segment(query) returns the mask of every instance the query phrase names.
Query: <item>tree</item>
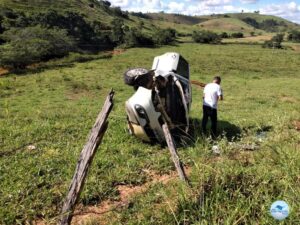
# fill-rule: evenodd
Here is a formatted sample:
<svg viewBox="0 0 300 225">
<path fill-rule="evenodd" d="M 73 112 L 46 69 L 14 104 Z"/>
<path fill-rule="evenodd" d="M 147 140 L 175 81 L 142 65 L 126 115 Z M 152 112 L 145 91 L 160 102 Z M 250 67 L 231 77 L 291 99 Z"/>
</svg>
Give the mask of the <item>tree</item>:
<svg viewBox="0 0 300 225">
<path fill-rule="evenodd" d="M 112 4 L 108 1 L 100 1 L 100 3 L 106 7 L 108 7 L 108 9 L 111 5 Z"/>
<path fill-rule="evenodd" d="M 259 28 L 270 32 L 276 32 L 278 30 L 278 26 L 279 24 L 276 20 L 272 19 L 265 19 L 267 20 L 262 21 L 259 26 Z"/>
<path fill-rule="evenodd" d="M 4 27 L 2 25 L 3 17 L 0 16 L 0 33 L 1 35 L 4 31 Z M 5 42 L 4 41 L 3 38 L 2 40 L 0 36 L 0 45 Z"/>
<path fill-rule="evenodd" d="M 254 19 L 250 17 L 247 17 L 241 20 L 245 21 L 244 22 L 254 27 L 255 28 L 259 28 L 259 23 Z"/>
<path fill-rule="evenodd" d="M 281 44 L 284 39 L 284 34 L 278 34 L 274 36 L 273 36 L 271 40 L 267 41 L 265 41 L 262 47 L 265 48 L 274 48 L 281 49 L 282 47 L 282 45 Z"/>
<path fill-rule="evenodd" d="M 222 38 L 216 33 L 209 31 L 204 30 L 202 31 L 194 31 L 192 35 L 193 40 L 198 43 L 204 43 L 215 44 L 219 44 L 221 42 Z"/>
<path fill-rule="evenodd" d="M 138 27 L 139 29 L 143 29 L 144 23 L 141 19 L 138 23 Z"/>
<path fill-rule="evenodd" d="M 124 42 L 124 46 L 128 48 L 133 47 L 150 47 L 154 45 L 154 43 L 152 39 L 144 34 L 142 32 L 135 28 L 132 28 L 125 32 Z"/>
<path fill-rule="evenodd" d="M 32 15 L 31 18 L 33 25 L 40 25 L 46 28 L 55 28 L 55 27 L 66 30 L 68 34 L 73 37 L 79 47 L 86 50 L 91 50 L 97 47 L 96 43 L 99 42 L 97 36 L 91 24 L 86 21 L 83 14 L 80 14 L 76 12 L 67 11 L 62 14 L 58 13 L 56 10 L 50 9 L 44 12 Z"/>
<path fill-rule="evenodd" d="M 288 34 L 287 40 L 288 39 L 289 41 L 296 42 L 300 42 L 300 31 L 294 30 L 292 31 Z"/>
<path fill-rule="evenodd" d="M 125 34 L 124 29 L 124 21 L 118 18 L 117 18 L 113 20 L 111 24 L 112 30 L 112 41 L 118 45 L 124 43 L 124 38 Z"/>
<path fill-rule="evenodd" d="M 227 32 L 222 32 L 220 35 L 221 38 L 229 38 L 229 36 Z"/>
<path fill-rule="evenodd" d="M 71 37 L 68 36 L 66 31 L 55 28 L 56 29 L 47 29 L 40 26 L 33 27 L 22 28 L 24 29 L 16 28 L 12 29 L 3 33 L 2 38 L 8 42 L 1 46 L 0 47 L 0 66 L 23 69 L 28 65 L 32 63 L 50 59 L 56 57 L 61 57 L 67 55 L 70 51 L 74 49 L 74 42 Z"/>
<path fill-rule="evenodd" d="M 158 45 L 166 45 L 171 43 L 175 41 L 176 37 L 176 30 L 175 30 L 171 28 L 166 28 L 168 29 L 157 29 L 154 35 L 153 36 L 154 43 Z"/>
<path fill-rule="evenodd" d="M 232 33 L 231 36 L 233 38 L 243 38 L 244 36 L 244 34 L 240 32 L 236 32 L 238 33 Z"/>
</svg>

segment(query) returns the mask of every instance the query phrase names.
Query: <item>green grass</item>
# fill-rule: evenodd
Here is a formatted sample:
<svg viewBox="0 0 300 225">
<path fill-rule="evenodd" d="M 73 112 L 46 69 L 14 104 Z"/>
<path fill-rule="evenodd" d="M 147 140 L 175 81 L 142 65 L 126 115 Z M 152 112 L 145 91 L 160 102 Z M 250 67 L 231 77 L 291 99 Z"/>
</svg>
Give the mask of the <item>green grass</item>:
<svg viewBox="0 0 300 225">
<path fill-rule="evenodd" d="M 190 166 L 192 188 L 186 188 L 177 178 L 167 184 L 154 184 L 144 193 L 136 195 L 131 201 L 130 206 L 107 214 L 107 221 L 117 224 L 216 224 L 277 224 L 269 214 L 269 208 L 272 202 L 278 199 L 287 200 L 292 210 L 290 216 L 283 224 L 299 224 L 300 168 L 300 133 L 293 128 L 293 121 L 300 120 L 299 73 L 300 54 L 291 50 L 280 50 L 264 49 L 255 45 L 213 45 L 184 44 L 151 49 L 147 48 L 130 49 L 120 55 L 83 63 L 77 63 L 72 66 L 46 70 L 41 72 L 18 75 L 11 74 L 0 79 L 0 224 L 21 224 L 42 219 L 50 221 L 58 215 L 74 171 L 78 157 L 96 117 L 108 92 L 112 87 L 116 91 L 114 108 L 110 117 L 109 128 L 96 155 L 80 200 L 81 204 L 89 205 L 99 203 L 107 199 L 119 199 L 119 194 L 117 188 L 118 184 L 140 185 L 150 180 L 144 169 L 164 174 L 174 170 L 168 150 L 156 145 L 145 144 L 127 134 L 124 103 L 134 91 L 123 83 L 122 73 L 129 68 L 138 67 L 151 68 L 153 57 L 168 51 L 180 52 L 190 63 L 192 79 L 207 82 L 216 74 L 221 74 L 225 98 L 219 107 L 219 133 L 226 132 L 217 140 L 222 152 L 220 156 L 212 155 L 210 140 L 202 139 L 198 125 L 193 144 L 179 149 L 179 153 L 185 164 Z M 192 123 L 197 125 L 202 116 L 201 104 L 202 89 L 193 88 Z M 259 150 L 249 152 L 234 148 L 226 137 L 241 136 L 235 140 L 235 145 L 256 143 L 260 145 Z M 266 138 L 259 142 L 257 132 L 266 131 Z M 36 150 L 30 150 L 26 147 L 32 144 L 36 146 Z"/>
</svg>

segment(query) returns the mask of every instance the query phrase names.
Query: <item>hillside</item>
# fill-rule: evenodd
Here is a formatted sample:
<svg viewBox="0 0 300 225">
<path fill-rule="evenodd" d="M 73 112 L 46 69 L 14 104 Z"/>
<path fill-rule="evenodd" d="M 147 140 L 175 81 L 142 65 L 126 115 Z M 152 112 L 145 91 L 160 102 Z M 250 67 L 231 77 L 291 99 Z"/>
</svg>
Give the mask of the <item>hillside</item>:
<svg viewBox="0 0 300 225">
<path fill-rule="evenodd" d="M 0 8 L 9 8 L 23 12 L 26 14 L 46 11 L 50 9 L 54 9 L 58 11 L 73 11 L 84 15 L 89 21 L 99 21 L 108 26 L 115 17 L 123 19 L 125 24 L 131 27 L 135 27 L 147 33 L 152 33 L 155 28 L 173 28 L 182 33 L 192 33 L 193 30 L 198 29 L 206 29 L 219 32 L 244 32 L 249 33 L 252 31 L 263 33 L 262 29 L 268 32 L 282 32 L 289 31 L 293 29 L 300 29 L 300 25 L 279 17 L 254 13 L 240 13 L 218 14 L 199 16 L 192 16 L 176 14 L 158 13 L 149 13 L 145 14 L 139 13 L 130 13 L 121 11 L 118 7 L 110 7 L 110 3 L 106 1 L 88 0 L 70 0 L 66 1 L 60 0 L 26 0 L 22 1 L 16 0 L 2 0 L 0 3 Z M 267 20 L 274 20 L 276 24 L 270 23 L 260 27 L 256 27 L 246 21 L 249 18 L 256 23 L 262 23 Z M 274 25 L 274 30 L 267 28 Z M 144 27 L 139 26 L 142 22 Z"/>
<path fill-rule="evenodd" d="M 251 23 L 247 24 L 251 26 L 255 29 L 261 29 L 266 31 L 267 32 L 284 32 L 289 31 L 295 29 L 299 30 L 300 29 L 300 25 L 287 20 L 280 17 L 269 15 L 264 15 L 256 13 L 231 13 L 227 14 L 219 14 L 207 16 L 199 16 L 200 19 L 207 20 L 215 20 L 217 19 L 225 21 L 228 17 L 241 22 L 244 23 L 250 22 Z M 272 31 L 271 29 L 272 27 L 276 28 Z M 267 22 L 265 21 L 269 22 L 271 23 L 265 23 Z"/>
<path fill-rule="evenodd" d="M 190 16 L 178 14 L 159 13 L 147 13 L 146 16 L 151 19 L 156 20 L 165 21 L 177 24 L 178 24 L 194 25 L 205 21 L 208 19 L 202 19 L 204 18 Z"/>
<path fill-rule="evenodd" d="M 104 23 L 110 23 L 115 16 L 113 12 L 104 4 L 98 1 L 94 0 L 70 0 L 66 1 L 62 0 L 26 0 L 22 1 L 14 0 L 1 0 L 0 7 L 6 8 L 10 8 L 16 10 L 24 12 L 25 14 L 42 12 L 46 11 L 50 9 L 54 9 L 58 11 L 67 11 L 65 10 L 77 12 L 84 15 L 91 20 L 100 20 Z"/>
<path fill-rule="evenodd" d="M 234 18 L 217 18 L 215 19 L 211 19 L 201 23 L 197 24 L 196 26 L 201 28 L 204 29 L 211 30 L 216 32 L 220 32 L 224 31 L 229 32 L 244 32 L 248 33 L 252 32 L 257 31 L 254 27 L 238 19 Z"/>
<path fill-rule="evenodd" d="M 206 29 L 218 32 L 248 32 L 255 31 L 260 33 L 269 32 L 286 32 L 294 29 L 298 30 L 300 29 L 300 25 L 279 17 L 275 16 L 267 15 L 263 15 L 255 13 L 240 13 L 218 14 L 199 16 L 190 16 L 174 14 L 160 13 L 148 13 L 147 16 L 153 20 L 158 21 L 162 21 L 170 23 L 175 23 L 174 27 L 179 24 L 184 25 L 196 26 L 199 30 L 200 28 Z M 250 23 L 254 21 L 254 24 Z"/>
</svg>

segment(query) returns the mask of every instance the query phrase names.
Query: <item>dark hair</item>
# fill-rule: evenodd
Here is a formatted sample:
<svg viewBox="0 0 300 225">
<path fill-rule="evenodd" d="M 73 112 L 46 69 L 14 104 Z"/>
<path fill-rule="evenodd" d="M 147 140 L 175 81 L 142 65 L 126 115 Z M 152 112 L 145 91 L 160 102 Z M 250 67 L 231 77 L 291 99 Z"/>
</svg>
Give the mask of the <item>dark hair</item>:
<svg viewBox="0 0 300 225">
<path fill-rule="evenodd" d="M 212 79 L 215 80 L 219 83 L 221 83 L 221 77 L 220 76 L 216 76 Z"/>
</svg>

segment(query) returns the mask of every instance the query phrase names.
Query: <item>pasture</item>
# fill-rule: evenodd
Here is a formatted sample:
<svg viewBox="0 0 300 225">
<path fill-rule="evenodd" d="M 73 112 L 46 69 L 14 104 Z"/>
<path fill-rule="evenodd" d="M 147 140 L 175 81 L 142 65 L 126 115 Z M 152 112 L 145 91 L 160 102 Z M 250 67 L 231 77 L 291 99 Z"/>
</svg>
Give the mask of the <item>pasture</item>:
<svg viewBox="0 0 300 225">
<path fill-rule="evenodd" d="M 89 213 L 85 214 L 84 220 L 80 220 L 80 209 L 77 221 L 83 224 L 277 224 L 268 211 L 273 201 L 280 199 L 287 201 L 291 209 L 290 216 L 281 224 L 300 224 L 300 135 L 298 126 L 300 122 L 300 53 L 290 49 L 286 50 L 263 49 L 258 45 L 232 44 L 212 45 L 189 44 L 191 43 L 157 48 L 134 48 L 112 57 L 43 70 L 19 75 L 12 74 L 0 77 L 0 224 L 55 223 L 73 174 L 80 151 L 110 89 L 115 89 L 115 105 L 110 117 L 108 130 L 96 155 L 79 203 L 82 210 L 105 201 L 122 201 L 119 187 L 125 187 L 133 193 L 122 206 L 100 215 Z M 219 104 L 219 133 L 218 144 L 222 150 L 220 155 L 212 154 L 212 142 L 201 135 L 200 125 L 202 113 L 202 89 L 193 88 L 193 101 L 191 115 L 193 132 L 184 146 L 179 148 L 179 154 L 188 169 L 192 187 L 187 187 L 175 176 L 162 183 L 159 177 L 173 175 L 174 167 L 167 148 L 143 143 L 126 133 L 126 119 L 124 104 L 134 91 L 123 83 L 123 72 L 129 68 L 140 67 L 151 68 L 153 57 L 169 51 L 180 52 L 190 63 L 191 79 L 209 83 L 215 74 L 221 75 L 224 94 L 224 101 Z M 239 146 L 246 145 L 258 145 L 258 150 L 250 151 L 242 150 Z M 142 187 L 148 186 L 134 193 L 135 188 Z M 34 144 L 35 149 L 27 148 Z"/>
</svg>

